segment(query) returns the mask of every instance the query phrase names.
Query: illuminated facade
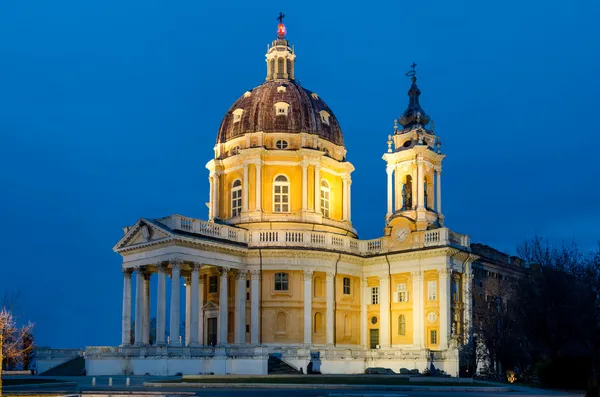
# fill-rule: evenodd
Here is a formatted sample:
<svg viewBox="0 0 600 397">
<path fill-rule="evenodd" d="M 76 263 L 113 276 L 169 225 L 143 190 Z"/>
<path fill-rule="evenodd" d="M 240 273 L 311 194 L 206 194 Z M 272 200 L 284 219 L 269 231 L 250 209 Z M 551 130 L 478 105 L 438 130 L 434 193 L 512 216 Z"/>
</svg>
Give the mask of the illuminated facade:
<svg viewBox="0 0 600 397">
<path fill-rule="evenodd" d="M 124 291 L 121 347 L 89 347 L 86 352 L 88 375 L 131 373 L 139 374 L 266 373 L 268 357 L 275 355 L 290 365 L 305 372 L 310 368 L 325 373 L 362 373 L 369 367 L 424 369 L 432 365 L 454 376 L 459 372 L 458 344 L 470 337 L 474 268 L 502 268 L 507 274 L 514 271 L 474 254 L 468 237 L 443 226 L 441 180 L 444 155 L 430 119 L 418 103 L 420 94 L 414 75 L 408 92 L 409 104 L 388 139 L 384 159 L 387 165 L 387 210 L 384 236 L 371 240 L 359 240 L 351 221 L 352 164 L 348 161 L 341 128 L 334 114 L 319 95 L 300 86 L 295 79 L 295 52 L 285 37 L 285 28 L 280 23 L 278 37 L 266 52 L 266 83 L 244 93 L 228 110 L 219 130 L 213 159 L 208 162 L 210 189 L 207 221 L 176 215 L 158 219 L 140 219 L 134 226 L 125 228 L 125 234 L 114 248 L 123 258 Z M 156 317 L 156 340 L 150 344 L 150 317 Z M 157 277 L 157 289 L 151 293 L 150 277 Z M 156 301 L 156 313 L 150 313 L 150 300 Z M 185 338 L 180 332 L 180 322 L 185 322 Z M 136 324 L 132 342 L 132 321 Z"/>
</svg>

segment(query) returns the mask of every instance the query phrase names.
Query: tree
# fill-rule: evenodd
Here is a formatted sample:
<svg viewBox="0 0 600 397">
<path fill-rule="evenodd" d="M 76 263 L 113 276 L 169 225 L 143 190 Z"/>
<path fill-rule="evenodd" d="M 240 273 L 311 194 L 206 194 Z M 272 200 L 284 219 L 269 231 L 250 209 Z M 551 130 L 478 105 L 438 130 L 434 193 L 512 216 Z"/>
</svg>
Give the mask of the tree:
<svg viewBox="0 0 600 397">
<path fill-rule="evenodd" d="M 34 346 L 31 339 L 31 343 L 25 344 L 24 341 L 30 337 L 33 325 L 30 323 L 22 327 L 18 327 L 17 323 L 11 311 L 4 305 L 0 311 L 0 362 L 4 362 L 4 360 L 13 360 L 16 362 L 22 362 L 24 357 L 32 351 Z M 0 397 L 2 397 L 2 373 L 0 370 Z"/>
</svg>

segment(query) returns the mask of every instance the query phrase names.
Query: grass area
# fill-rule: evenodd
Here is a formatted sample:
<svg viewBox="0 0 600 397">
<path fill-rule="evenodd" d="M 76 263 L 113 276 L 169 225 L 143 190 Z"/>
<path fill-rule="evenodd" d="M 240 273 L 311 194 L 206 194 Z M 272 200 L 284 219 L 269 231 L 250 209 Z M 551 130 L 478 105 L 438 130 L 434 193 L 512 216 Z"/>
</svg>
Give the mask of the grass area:
<svg viewBox="0 0 600 397">
<path fill-rule="evenodd" d="M 450 382 L 437 383 L 424 381 L 422 382 L 409 382 L 408 377 L 378 376 L 379 375 L 367 376 L 337 376 L 333 377 L 317 375 L 309 376 L 301 376 L 300 375 L 285 377 L 280 376 L 274 377 L 265 376 L 247 377 L 221 377 L 217 376 L 203 377 L 199 377 L 195 379 L 184 379 L 178 380 L 160 381 L 160 383 L 243 383 L 288 384 L 327 384 L 366 385 L 395 385 L 418 386 L 422 385 L 433 386 L 463 386 L 467 387 L 476 386 L 487 386 L 487 384 L 477 383 L 461 383 L 449 381 Z"/>
<path fill-rule="evenodd" d="M 29 378 L 20 379 L 16 378 L 12 378 L 10 379 L 2 379 L 3 386 L 10 386 L 23 385 L 36 384 L 59 383 L 65 382 L 60 380 L 52 379 Z"/>
</svg>

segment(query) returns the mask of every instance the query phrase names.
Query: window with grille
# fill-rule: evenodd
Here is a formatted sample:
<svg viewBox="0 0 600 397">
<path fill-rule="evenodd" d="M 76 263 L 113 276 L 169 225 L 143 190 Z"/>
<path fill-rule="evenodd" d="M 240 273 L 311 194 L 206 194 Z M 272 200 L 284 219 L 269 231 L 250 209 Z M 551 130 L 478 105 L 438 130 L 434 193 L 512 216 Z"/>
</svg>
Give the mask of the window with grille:
<svg viewBox="0 0 600 397">
<path fill-rule="evenodd" d="M 435 281 L 429 281 L 428 284 L 428 300 L 437 300 L 437 282 Z"/>
<path fill-rule="evenodd" d="M 288 273 L 275 273 L 274 286 L 275 291 L 288 291 L 289 282 L 289 278 Z"/>
<path fill-rule="evenodd" d="M 351 293 L 351 282 L 350 278 L 346 277 L 344 278 L 343 279 L 343 294 L 348 295 L 352 294 Z"/>
<path fill-rule="evenodd" d="M 408 302 L 408 292 L 406 287 L 406 283 L 399 283 L 401 284 L 397 284 L 397 298 L 398 302 Z"/>
<path fill-rule="evenodd" d="M 330 216 L 330 190 L 329 185 L 327 181 L 323 180 L 321 183 L 321 193 L 320 197 L 321 203 L 321 212 L 325 217 L 329 218 Z"/>
<path fill-rule="evenodd" d="M 371 287 L 371 304 L 379 304 L 379 287 Z"/>
<path fill-rule="evenodd" d="M 233 182 L 231 192 L 231 213 L 233 217 L 240 215 L 242 208 L 242 182 L 238 179 Z"/>
<path fill-rule="evenodd" d="M 279 149 L 287 149 L 288 147 L 288 142 L 284 140 L 277 140 L 276 143 L 276 148 Z"/>
<path fill-rule="evenodd" d="M 430 344 L 437 344 L 437 330 L 431 330 L 430 333 Z"/>
<path fill-rule="evenodd" d="M 280 175 L 275 178 L 273 189 L 273 212 L 290 212 L 289 203 L 289 195 L 290 185 L 287 177 L 283 175 Z"/>
<path fill-rule="evenodd" d="M 216 276 L 210 276 L 209 279 L 209 285 L 208 292 L 211 293 L 216 293 L 218 290 L 218 277 Z"/>
<path fill-rule="evenodd" d="M 404 336 L 406 333 L 406 322 L 405 317 L 404 315 L 400 315 L 398 319 L 398 334 L 402 336 Z"/>
</svg>

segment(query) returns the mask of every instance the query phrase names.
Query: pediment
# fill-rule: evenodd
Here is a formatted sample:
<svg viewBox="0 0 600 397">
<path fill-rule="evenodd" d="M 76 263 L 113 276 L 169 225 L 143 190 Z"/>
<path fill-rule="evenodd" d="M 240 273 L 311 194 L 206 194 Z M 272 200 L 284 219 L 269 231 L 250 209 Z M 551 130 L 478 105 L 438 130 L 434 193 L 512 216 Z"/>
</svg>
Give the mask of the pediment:
<svg viewBox="0 0 600 397">
<path fill-rule="evenodd" d="M 171 233 L 166 230 L 147 220 L 142 218 L 133 226 L 127 229 L 126 230 L 125 234 L 112 250 L 118 251 L 128 247 L 136 246 L 171 237 Z"/>
<path fill-rule="evenodd" d="M 205 311 L 209 311 L 218 310 L 218 306 L 215 302 L 211 301 L 208 301 L 205 305 L 204 303 L 203 310 Z"/>
</svg>

